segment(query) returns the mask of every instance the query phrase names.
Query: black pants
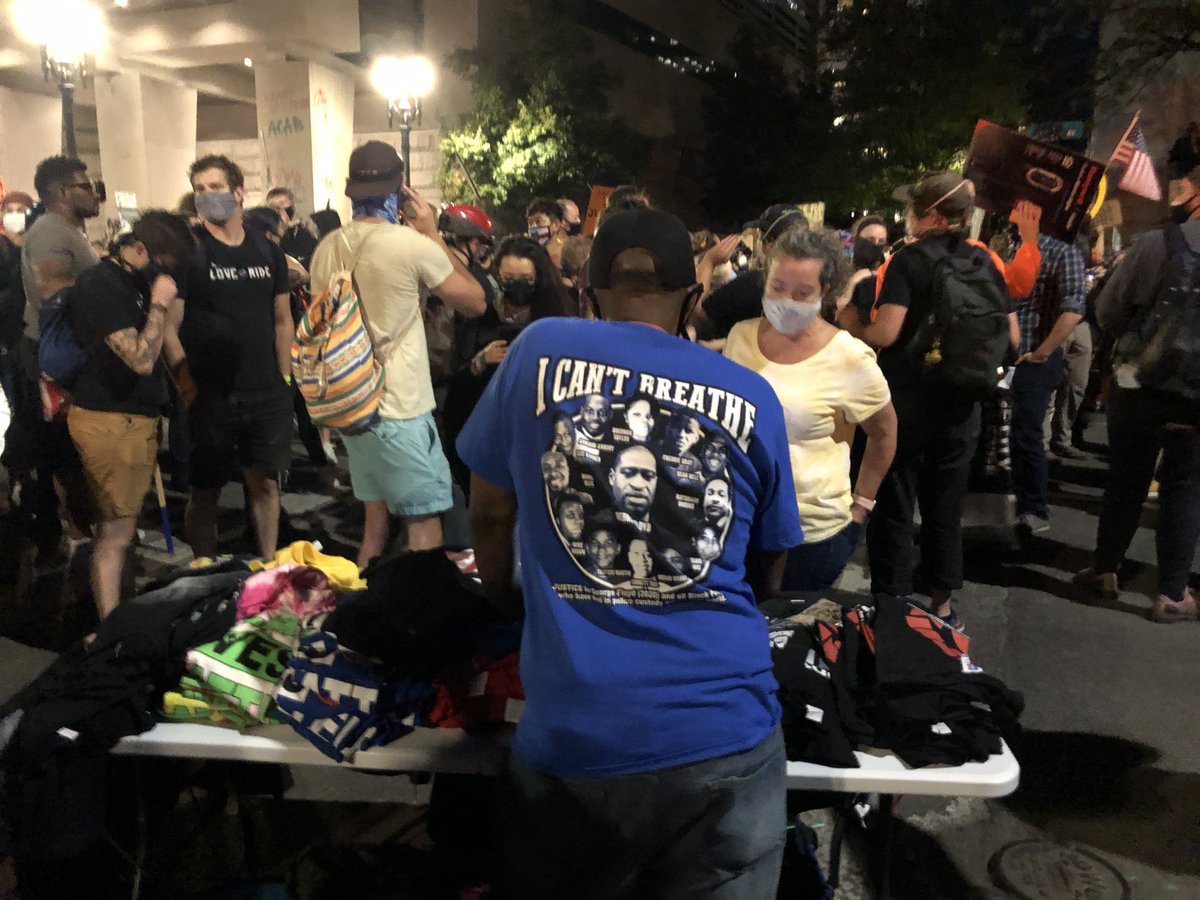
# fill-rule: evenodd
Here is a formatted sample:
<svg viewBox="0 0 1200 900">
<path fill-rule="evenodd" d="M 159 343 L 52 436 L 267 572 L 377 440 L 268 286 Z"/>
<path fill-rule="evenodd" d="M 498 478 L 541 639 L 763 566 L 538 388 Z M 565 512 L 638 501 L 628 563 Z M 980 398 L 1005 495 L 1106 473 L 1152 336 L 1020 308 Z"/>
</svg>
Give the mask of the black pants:
<svg viewBox="0 0 1200 900">
<path fill-rule="evenodd" d="M 1012 383 L 1012 409 L 1010 439 L 1011 461 L 1017 515 L 1029 514 L 1048 519 L 1047 493 L 1048 487 L 1048 467 L 1044 441 L 1044 424 L 1051 400 L 1062 381 L 1065 370 L 1065 353 L 1060 347 L 1043 363 L 1026 362 L 1016 367 Z"/>
<path fill-rule="evenodd" d="M 26 481 L 31 491 L 22 491 L 21 514 L 30 536 L 40 551 L 47 552 L 57 546 L 62 534 L 62 526 L 59 516 L 59 500 L 54 487 L 55 477 L 63 484 L 68 514 L 79 529 L 86 533 L 94 520 L 95 514 L 90 489 L 85 480 L 81 463 L 65 421 L 46 422 L 43 416 L 39 382 L 40 374 L 37 342 L 24 337 L 17 349 L 14 370 L 14 404 L 5 442 L 4 461 L 14 476 Z"/>
<path fill-rule="evenodd" d="M 293 385 L 293 408 L 295 415 L 298 435 L 309 459 L 310 463 L 316 466 L 326 466 L 331 462 L 326 455 L 319 428 L 312 421 L 306 403 L 298 385 Z"/>
<path fill-rule="evenodd" d="M 1160 519 L 1156 534 L 1159 592 L 1177 602 L 1183 597 L 1200 534 L 1200 405 L 1150 388 L 1127 389 L 1113 386 L 1108 398 L 1109 472 L 1098 525 L 1095 570 L 1102 573 L 1117 572 L 1139 524 L 1142 509 L 1161 450 L 1162 460 L 1159 470 Z"/>
<path fill-rule="evenodd" d="M 892 467 L 882 483 L 866 534 L 873 593 L 904 597 L 913 593 L 914 557 L 913 532 L 914 515 L 919 504 L 921 516 L 921 567 L 924 585 L 931 590 L 955 590 L 963 585 L 962 538 L 962 517 L 971 464 L 980 434 L 980 404 L 940 393 L 898 390 L 891 397 L 898 417 L 897 449 Z"/>
</svg>

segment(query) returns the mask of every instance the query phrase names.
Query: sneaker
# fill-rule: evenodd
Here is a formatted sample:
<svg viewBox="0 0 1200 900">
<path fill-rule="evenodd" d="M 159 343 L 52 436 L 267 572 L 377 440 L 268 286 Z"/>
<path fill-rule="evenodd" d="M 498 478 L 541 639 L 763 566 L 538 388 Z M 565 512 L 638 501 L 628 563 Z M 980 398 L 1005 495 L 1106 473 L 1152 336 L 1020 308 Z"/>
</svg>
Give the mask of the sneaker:
<svg viewBox="0 0 1200 900">
<path fill-rule="evenodd" d="M 1083 459 L 1089 456 L 1086 452 L 1075 447 L 1069 444 L 1053 444 L 1050 449 L 1055 455 L 1061 459 Z"/>
<path fill-rule="evenodd" d="M 1194 621 L 1200 618 L 1200 608 L 1193 593 L 1188 588 L 1181 601 L 1173 601 L 1161 594 L 1154 602 L 1149 614 L 1150 620 L 1161 623 L 1173 623 L 1185 621 Z"/>
<path fill-rule="evenodd" d="M 1034 514 L 1025 513 L 1018 517 L 1018 528 L 1030 534 L 1040 534 L 1049 531 L 1051 526 L 1048 518 Z"/>
<path fill-rule="evenodd" d="M 1115 572 L 1101 573 L 1096 572 L 1093 568 L 1089 567 L 1080 571 L 1073 577 L 1072 582 L 1076 585 L 1088 588 L 1107 599 L 1117 599 L 1120 591 L 1117 574 Z"/>
<path fill-rule="evenodd" d="M 946 615 L 940 616 L 935 612 L 930 613 L 935 617 L 958 633 L 965 633 L 966 628 L 965 623 L 955 609 L 951 608 L 950 612 Z"/>
</svg>

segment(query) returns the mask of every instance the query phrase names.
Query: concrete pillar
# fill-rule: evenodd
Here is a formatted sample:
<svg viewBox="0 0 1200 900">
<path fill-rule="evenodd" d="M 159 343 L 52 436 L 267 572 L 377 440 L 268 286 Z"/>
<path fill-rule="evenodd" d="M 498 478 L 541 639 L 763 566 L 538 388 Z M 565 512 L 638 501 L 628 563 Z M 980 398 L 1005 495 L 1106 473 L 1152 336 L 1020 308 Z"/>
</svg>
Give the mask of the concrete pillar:
<svg viewBox="0 0 1200 900">
<path fill-rule="evenodd" d="M 188 186 L 186 170 L 195 157 L 197 96 L 195 90 L 158 81 L 136 73 L 117 73 L 96 77 L 95 84 L 97 126 L 100 149 L 101 170 L 108 192 L 105 215 L 116 218 L 115 196 L 118 192 L 135 194 L 139 209 L 160 208 L 173 209 Z"/>
<path fill-rule="evenodd" d="M 0 148 L 0 177 L 3 181 L 5 191 L 21 190 L 36 198 L 33 181 L 37 164 L 46 157 L 58 154 L 61 148 L 61 106 L 59 97 L 0 87 Z"/>
<path fill-rule="evenodd" d="M 294 192 L 299 213 L 306 214 L 330 204 L 346 221 L 350 213 L 349 201 L 343 194 L 349 155 L 353 147 L 353 80 L 349 76 L 310 62 L 270 62 L 255 66 L 257 115 L 260 139 L 263 145 L 266 187 L 286 186 Z"/>
<path fill-rule="evenodd" d="M 350 200 L 345 195 L 345 184 L 350 153 L 355 145 L 354 134 L 354 115 L 355 83 L 350 76 L 314 63 L 309 66 L 310 95 L 313 127 L 311 133 L 313 152 L 313 209 L 324 209 L 327 203 L 340 213 L 343 221 L 348 221 L 351 215 Z"/>
</svg>

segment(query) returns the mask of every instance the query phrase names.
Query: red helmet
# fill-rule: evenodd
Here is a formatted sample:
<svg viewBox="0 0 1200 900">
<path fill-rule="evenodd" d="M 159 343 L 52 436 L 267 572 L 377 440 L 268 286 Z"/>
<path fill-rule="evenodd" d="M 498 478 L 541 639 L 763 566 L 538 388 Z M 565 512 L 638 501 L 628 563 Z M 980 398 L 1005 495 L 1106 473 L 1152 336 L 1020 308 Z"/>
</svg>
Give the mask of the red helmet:
<svg viewBox="0 0 1200 900">
<path fill-rule="evenodd" d="M 463 237 L 492 238 L 493 228 L 491 219 L 481 208 L 471 205 L 459 203 L 454 203 L 443 206 L 438 225 L 439 229 Z"/>
</svg>

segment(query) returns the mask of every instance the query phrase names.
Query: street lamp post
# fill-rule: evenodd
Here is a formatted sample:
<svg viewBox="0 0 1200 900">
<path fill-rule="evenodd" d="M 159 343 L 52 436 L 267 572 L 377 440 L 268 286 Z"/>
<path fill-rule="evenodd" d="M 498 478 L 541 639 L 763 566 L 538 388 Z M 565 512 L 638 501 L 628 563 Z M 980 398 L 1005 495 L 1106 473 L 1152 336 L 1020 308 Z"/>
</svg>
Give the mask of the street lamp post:
<svg viewBox="0 0 1200 900">
<path fill-rule="evenodd" d="M 11 11 L 16 30 L 26 40 L 41 47 L 42 70 L 46 79 L 55 81 L 59 90 L 62 107 L 62 127 L 61 152 L 68 156 L 77 156 L 74 122 L 74 92 L 76 86 L 86 74 L 85 56 L 99 47 L 104 35 L 104 17 L 99 7 L 89 0 L 16 0 Z"/>
<path fill-rule="evenodd" d="M 384 56 L 377 59 L 370 70 L 370 80 L 376 91 L 384 97 L 388 104 L 388 123 L 390 128 L 398 117 L 401 131 L 401 154 L 405 170 L 405 184 L 411 184 L 410 136 L 413 125 L 420 125 L 422 113 L 422 98 L 429 94 L 433 87 L 435 79 L 432 63 L 426 58 L 416 55 L 403 58 Z"/>
</svg>

